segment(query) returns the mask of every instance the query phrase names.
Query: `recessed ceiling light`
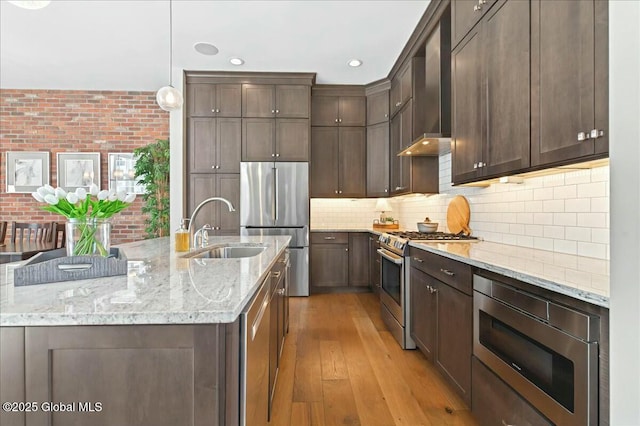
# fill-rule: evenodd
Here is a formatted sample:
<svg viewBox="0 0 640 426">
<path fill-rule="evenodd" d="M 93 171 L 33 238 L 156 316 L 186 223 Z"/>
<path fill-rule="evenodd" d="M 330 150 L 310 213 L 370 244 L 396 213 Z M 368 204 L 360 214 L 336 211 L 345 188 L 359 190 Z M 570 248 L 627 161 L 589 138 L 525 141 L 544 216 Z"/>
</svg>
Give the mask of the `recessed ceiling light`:
<svg viewBox="0 0 640 426">
<path fill-rule="evenodd" d="M 354 67 L 358 67 L 362 65 L 362 61 L 358 59 L 353 59 L 348 62 L 348 63 L 349 66 Z"/>
<path fill-rule="evenodd" d="M 237 66 L 244 64 L 244 60 L 240 58 L 236 57 L 230 58 L 230 63 Z"/>
<path fill-rule="evenodd" d="M 217 47 L 210 43 L 206 42 L 198 42 L 194 44 L 194 49 L 198 52 L 204 55 L 210 55 L 210 56 L 218 54 L 219 51 Z"/>
<path fill-rule="evenodd" d="M 34 0 L 9 0 L 9 3 L 22 8 L 32 10 L 41 9 L 49 5 L 52 2 L 49 0 L 40 0 L 42 1 Z"/>
</svg>

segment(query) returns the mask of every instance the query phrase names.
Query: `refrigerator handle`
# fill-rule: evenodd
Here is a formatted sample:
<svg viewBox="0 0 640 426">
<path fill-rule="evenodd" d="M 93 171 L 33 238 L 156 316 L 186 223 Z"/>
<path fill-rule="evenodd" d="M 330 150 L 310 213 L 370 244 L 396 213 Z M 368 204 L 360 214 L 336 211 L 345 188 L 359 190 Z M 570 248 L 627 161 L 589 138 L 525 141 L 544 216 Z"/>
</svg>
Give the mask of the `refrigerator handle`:
<svg viewBox="0 0 640 426">
<path fill-rule="evenodd" d="M 278 192 L 279 184 L 279 178 L 278 169 L 274 167 L 275 181 L 274 191 L 275 205 L 275 222 L 277 222 L 278 221 L 279 211 Z"/>
<path fill-rule="evenodd" d="M 272 166 L 273 176 L 273 187 L 272 198 L 271 215 L 272 221 L 275 225 L 276 219 L 276 190 L 277 192 L 276 185 L 276 168 Z"/>
</svg>

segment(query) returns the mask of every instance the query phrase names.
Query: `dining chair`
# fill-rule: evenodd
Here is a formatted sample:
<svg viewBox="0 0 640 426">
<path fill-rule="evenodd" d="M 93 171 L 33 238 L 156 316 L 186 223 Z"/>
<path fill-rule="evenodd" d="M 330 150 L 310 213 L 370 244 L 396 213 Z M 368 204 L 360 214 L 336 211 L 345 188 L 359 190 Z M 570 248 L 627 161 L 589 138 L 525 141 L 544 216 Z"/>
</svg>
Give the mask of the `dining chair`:
<svg viewBox="0 0 640 426">
<path fill-rule="evenodd" d="M 13 243 L 24 240 L 38 242 L 47 242 L 49 238 L 49 233 L 51 229 L 50 223 L 45 224 L 35 223 L 26 223 L 12 222 L 12 230 L 11 239 Z"/>
<path fill-rule="evenodd" d="M 56 249 L 65 247 L 66 239 L 66 226 L 64 222 L 51 222 L 51 229 L 49 235 L 49 241 L 54 242 L 54 248 Z"/>
<path fill-rule="evenodd" d="M 6 236 L 7 226 L 7 222 L 5 221 L 0 221 L 0 244 L 3 244 Z"/>
</svg>

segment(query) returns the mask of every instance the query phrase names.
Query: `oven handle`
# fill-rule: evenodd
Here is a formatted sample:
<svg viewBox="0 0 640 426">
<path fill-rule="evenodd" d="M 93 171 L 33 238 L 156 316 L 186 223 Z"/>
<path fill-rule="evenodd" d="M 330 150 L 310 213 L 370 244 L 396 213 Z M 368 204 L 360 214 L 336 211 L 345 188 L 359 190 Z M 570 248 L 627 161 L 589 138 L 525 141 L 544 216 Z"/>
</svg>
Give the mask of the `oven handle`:
<svg viewBox="0 0 640 426">
<path fill-rule="evenodd" d="M 403 258 L 394 254 L 383 249 L 377 249 L 377 251 L 381 256 L 395 264 L 401 265 L 403 262 Z"/>
</svg>

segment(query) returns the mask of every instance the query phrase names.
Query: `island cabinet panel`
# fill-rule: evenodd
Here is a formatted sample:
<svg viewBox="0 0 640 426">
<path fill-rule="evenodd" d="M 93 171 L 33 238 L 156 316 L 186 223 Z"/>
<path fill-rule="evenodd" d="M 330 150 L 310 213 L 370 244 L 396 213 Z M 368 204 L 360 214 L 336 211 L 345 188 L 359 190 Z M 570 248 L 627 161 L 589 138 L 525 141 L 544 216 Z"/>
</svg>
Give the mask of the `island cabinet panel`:
<svg viewBox="0 0 640 426">
<path fill-rule="evenodd" d="M 187 115 L 190 117 L 241 117 L 241 84 L 219 84 L 197 83 L 187 83 Z"/>
<path fill-rule="evenodd" d="M 534 166 L 556 164 L 591 156 L 602 156 L 608 152 L 608 2 L 591 0 L 579 1 L 559 1 L 551 2 L 536 0 L 531 2 L 532 20 L 532 88 L 534 113 L 532 117 L 532 162 Z"/>
<path fill-rule="evenodd" d="M 190 190 L 189 197 L 189 205 L 188 216 L 192 213 L 197 205 L 205 199 L 216 196 L 225 198 L 231 202 L 235 207 L 239 206 L 240 181 L 239 174 L 191 174 L 189 185 Z M 209 203 L 203 207 L 192 226 L 194 230 L 198 229 L 208 223 L 213 229 L 209 231 L 209 235 L 239 235 L 239 212 L 237 208 L 235 212 L 229 212 L 227 206 L 223 203 Z"/>
<path fill-rule="evenodd" d="M 226 410 L 239 408 L 235 394 L 226 395 L 227 341 L 233 342 L 233 333 L 227 333 L 226 325 L 200 325 L 152 326 L 139 326 L 27 327 L 25 331 L 25 396 L 27 401 L 50 401 L 62 403 L 75 403 L 71 410 L 46 412 L 41 410 L 27 415 L 28 424 L 37 425 L 62 424 L 71 426 L 91 424 L 99 426 L 132 424 L 153 426 L 185 424 L 202 425 L 227 425 Z M 239 357 L 239 344 L 233 355 Z M 233 365 L 229 365 L 230 373 L 234 371 Z"/>
<path fill-rule="evenodd" d="M 20 327 L 2 327 L 0 330 L 0 361 L 0 402 L 25 402 L 25 384 L 24 379 L 25 375 L 24 354 L 24 328 Z M 23 410 L 10 411 L 0 410 L 0 423 L 4 426 L 25 426 L 25 414 Z"/>
</svg>

